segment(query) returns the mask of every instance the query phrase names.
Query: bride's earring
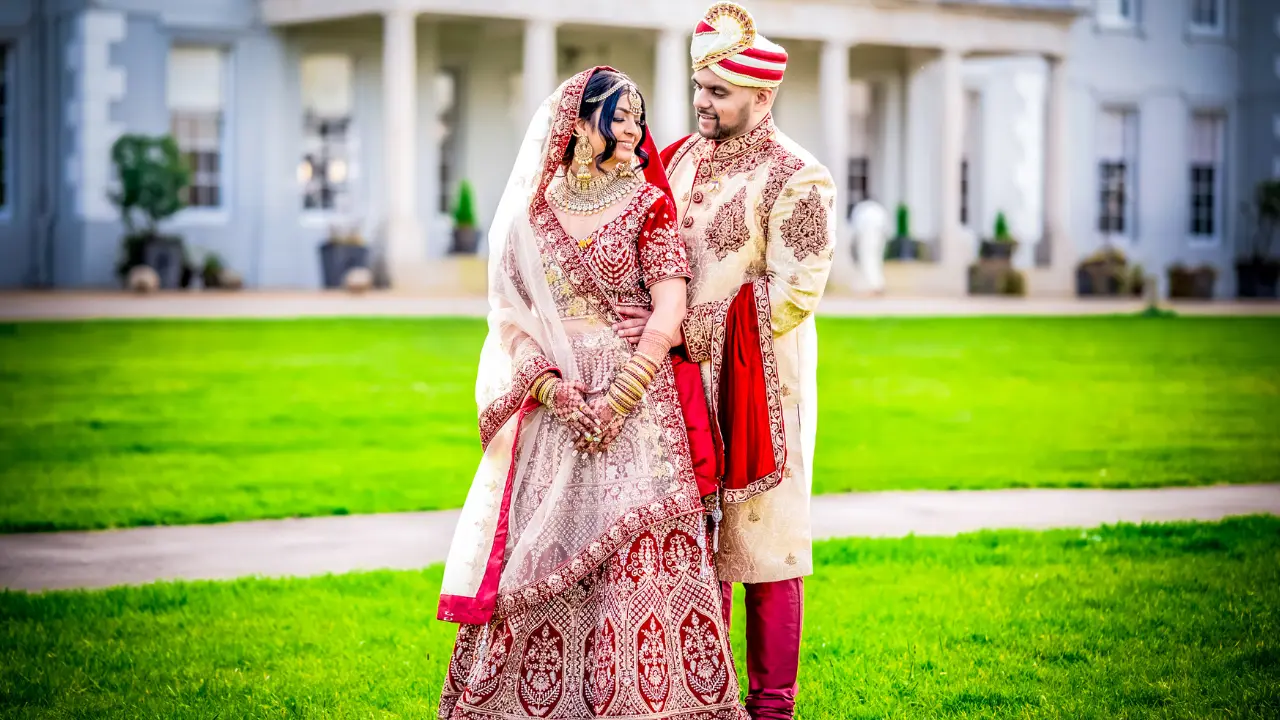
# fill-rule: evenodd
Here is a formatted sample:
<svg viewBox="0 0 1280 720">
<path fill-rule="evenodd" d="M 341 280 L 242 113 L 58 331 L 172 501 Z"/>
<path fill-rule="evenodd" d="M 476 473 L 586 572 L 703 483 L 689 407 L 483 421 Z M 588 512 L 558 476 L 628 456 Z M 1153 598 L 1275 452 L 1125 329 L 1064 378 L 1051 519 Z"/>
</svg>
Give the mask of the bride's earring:
<svg viewBox="0 0 1280 720">
<path fill-rule="evenodd" d="M 634 158 L 626 164 L 620 164 L 617 170 L 617 175 L 622 178 L 634 178 L 636 175 L 636 169 L 638 166 L 638 160 Z"/>
<path fill-rule="evenodd" d="M 577 166 L 576 173 L 576 178 L 579 189 L 584 193 L 590 188 L 591 175 L 590 166 L 594 158 L 588 137 L 584 134 L 575 132 L 574 162 Z"/>
</svg>

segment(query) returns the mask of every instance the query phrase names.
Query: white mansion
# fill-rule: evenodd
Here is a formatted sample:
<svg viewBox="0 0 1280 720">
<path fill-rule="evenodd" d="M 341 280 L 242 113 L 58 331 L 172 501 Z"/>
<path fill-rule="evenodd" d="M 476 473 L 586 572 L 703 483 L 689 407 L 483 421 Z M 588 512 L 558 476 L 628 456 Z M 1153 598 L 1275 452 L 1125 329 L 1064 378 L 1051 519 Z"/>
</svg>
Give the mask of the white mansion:
<svg viewBox="0 0 1280 720">
<path fill-rule="evenodd" d="M 648 97 L 651 129 L 660 146 L 691 131 L 688 37 L 707 0 L 5 0 L 0 3 L 0 288 L 111 286 L 123 228 L 107 194 L 114 178 L 109 149 L 122 132 L 171 133 L 196 168 L 189 203 L 168 225 L 192 247 L 216 252 L 255 287 L 316 287 L 321 282 L 317 248 L 335 226 L 359 228 L 394 286 L 440 292 L 475 291 L 477 259 L 450 257 L 450 207 L 461 180 L 474 185 L 481 225 L 494 209 L 530 111 L 566 75 L 591 64 L 611 64 L 633 75 Z M 886 263 L 890 294 L 961 294 L 978 244 L 1002 212 L 1020 245 L 1014 264 L 1025 270 L 1031 295 L 1071 294 L 1076 263 L 1107 241 L 1157 275 L 1174 262 L 1218 267 L 1217 295 L 1234 294 L 1232 263 L 1246 228 L 1239 209 L 1259 180 L 1280 175 L 1280 0 L 744 0 L 763 30 L 792 56 L 775 112 L 779 126 L 825 161 L 842 182 L 845 208 L 865 197 L 909 209 L 912 236 L 931 243 L 934 261 Z M 859 288 L 848 242 L 832 282 L 845 290 Z"/>
</svg>

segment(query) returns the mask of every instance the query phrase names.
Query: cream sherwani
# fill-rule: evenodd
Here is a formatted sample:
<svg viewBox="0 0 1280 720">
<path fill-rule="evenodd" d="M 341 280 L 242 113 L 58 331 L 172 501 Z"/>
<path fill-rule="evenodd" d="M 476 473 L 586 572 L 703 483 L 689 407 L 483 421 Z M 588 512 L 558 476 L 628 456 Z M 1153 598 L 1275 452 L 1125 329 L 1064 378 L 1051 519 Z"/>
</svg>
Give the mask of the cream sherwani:
<svg viewBox="0 0 1280 720">
<path fill-rule="evenodd" d="M 773 418 L 773 442 L 781 476 L 746 492 L 726 493 L 717 565 L 722 581 L 764 583 L 807 576 L 813 570 L 810 507 L 817 412 L 817 336 L 813 315 L 826 283 L 835 249 L 835 185 L 829 171 L 776 127 L 769 116 L 749 133 L 719 143 L 691 135 L 671 156 L 668 172 L 677 203 L 678 225 L 693 271 L 684 335 L 690 359 L 700 362 L 710 407 L 716 407 L 719 353 L 723 352 L 724 324 L 728 307 L 745 283 L 753 283 L 761 318 L 769 317 L 769 327 L 760 329 L 772 336 L 771 353 L 765 348 L 766 384 Z"/>
</svg>

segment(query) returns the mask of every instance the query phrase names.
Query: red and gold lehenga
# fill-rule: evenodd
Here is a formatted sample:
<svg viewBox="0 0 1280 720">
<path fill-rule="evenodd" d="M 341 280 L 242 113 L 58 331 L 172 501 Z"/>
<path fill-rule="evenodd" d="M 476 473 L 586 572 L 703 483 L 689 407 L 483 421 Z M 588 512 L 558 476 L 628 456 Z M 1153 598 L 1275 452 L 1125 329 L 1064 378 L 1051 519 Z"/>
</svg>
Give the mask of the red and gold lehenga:
<svg viewBox="0 0 1280 720">
<path fill-rule="evenodd" d="M 490 232 L 490 316 L 477 387 L 484 455 L 462 513 L 445 572 L 438 617 L 461 624 L 440 701 L 439 717 L 456 719 L 621 717 L 681 720 L 739 720 L 738 690 L 703 513 L 698 478 L 708 476 L 710 433 L 697 368 L 674 357 L 665 361 L 617 439 L 602 454 L 574 456 L 572 430 L 527 396 L 532 380 L 550 369 L 602 393 L 633 349 L 610 329 L 620 305 L 650 305 L 647 286 L 690 273 L 661 163 L 650 141 L 647 180 L 618 217 L 601 227 L 585 250 L 566 234 L 544 197 L 561 164 L 587 81 L 598 67 L 571 78 L 543 105 L 530 127 Z M 696 402 L 680 401 L 690 377 Z"/>
</svg>

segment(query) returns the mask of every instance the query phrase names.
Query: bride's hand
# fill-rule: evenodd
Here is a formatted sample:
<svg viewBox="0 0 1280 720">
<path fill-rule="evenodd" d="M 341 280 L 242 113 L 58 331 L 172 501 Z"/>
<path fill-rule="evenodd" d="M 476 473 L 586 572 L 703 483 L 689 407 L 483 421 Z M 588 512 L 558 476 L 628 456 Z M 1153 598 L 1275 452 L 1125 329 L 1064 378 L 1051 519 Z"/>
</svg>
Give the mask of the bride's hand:
<svg viewBox="0 0 1280 720">
<path fill-rule="evenodd" d="M 615 412 L 608 403 L 606 397 L 602 396 L 590 402 L 590 408 L 600 423 L 600 429 L 597 433 L 597 440 L 593 442 L 585 442 L 579 449 L 593 454 L 606 450 L 620 433 L 625 417 Z"/>
<path fill-rule="evenodd" d="M 585 436 L 598 437 L 601 432 L 602 424 L 596 414 L 584 400 L 585 385 L 578 381 L 556 380 L 556 386 L 546 407 L 556 419 L 566 424 L 577 433 L 579 443 Z"/>
</svg>

